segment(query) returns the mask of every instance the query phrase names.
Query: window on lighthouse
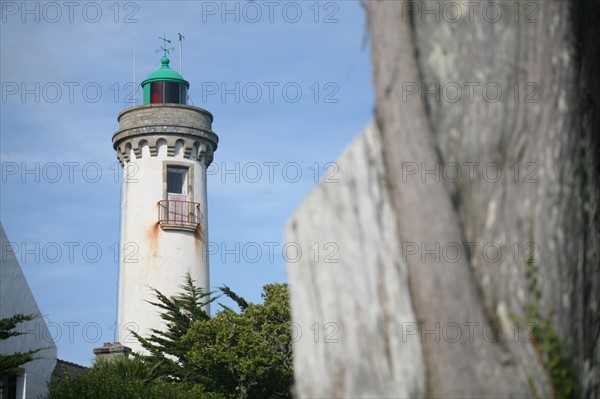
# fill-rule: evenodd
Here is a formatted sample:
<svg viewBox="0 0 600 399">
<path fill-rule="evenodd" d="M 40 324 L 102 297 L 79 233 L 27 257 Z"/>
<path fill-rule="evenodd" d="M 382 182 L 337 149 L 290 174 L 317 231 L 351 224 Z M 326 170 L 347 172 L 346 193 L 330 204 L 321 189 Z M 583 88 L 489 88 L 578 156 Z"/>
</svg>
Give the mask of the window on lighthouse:
<svg viewBox="0 0 600 399">
<path fill-rule="evenodd" d="M 164 101 L 164 82 L 160 81 L 159 82 L 155 82 L 151 83 L 151 87 L 150 92 L 151 98 L 150 102 L 153 103 L 163 103 Z"/>
<path fill-rule="evenodd" d="M 167 193 L 171 194 L 175 194 L 186 195 L 187 191 L 186 187 L 187 168 L 175 167 L 167 167 Z"/>
<path fill-rule="evenodd" d="M 150 83 L 150 103 L 165 103 L 186 104 L 187 100 L 187 88 L 184 84 L 165 81 L 159 81 Z"/>
<path fill-rule="evenodd" d="M 176 224 L 183 223 L 195 223 L 195 212 L 193 206 L 188 196 L 188 168 L 179 166 L 167 166 L 166 173 L 167 209 L 167 222 Z"/>
</svg>

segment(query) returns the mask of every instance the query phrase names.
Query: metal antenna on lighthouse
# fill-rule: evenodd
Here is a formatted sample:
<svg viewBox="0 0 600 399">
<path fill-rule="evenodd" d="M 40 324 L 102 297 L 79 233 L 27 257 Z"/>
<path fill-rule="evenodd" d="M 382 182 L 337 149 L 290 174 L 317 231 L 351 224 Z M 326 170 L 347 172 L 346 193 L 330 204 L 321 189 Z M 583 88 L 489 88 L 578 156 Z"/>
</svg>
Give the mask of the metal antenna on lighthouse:
<svg viewBox="0 0 600 399">
<path fill-rule="evenodd" d="M 133 88 L 134 92 L 133 101 L 134 105 L 137 105 L 137 92 L 138 92 L 137 88 L 138 86 L 136 82 L 136 39 L 134 36 L 133 41 Z"/>
<path fill-rule="evenodd" d="M 180 70 L 180 74 L 182 74 L 182 54 L 183 40 L 186 38 L 180 33 L 178 33 L 179 39 L 179 58 Z"/>
</svg>

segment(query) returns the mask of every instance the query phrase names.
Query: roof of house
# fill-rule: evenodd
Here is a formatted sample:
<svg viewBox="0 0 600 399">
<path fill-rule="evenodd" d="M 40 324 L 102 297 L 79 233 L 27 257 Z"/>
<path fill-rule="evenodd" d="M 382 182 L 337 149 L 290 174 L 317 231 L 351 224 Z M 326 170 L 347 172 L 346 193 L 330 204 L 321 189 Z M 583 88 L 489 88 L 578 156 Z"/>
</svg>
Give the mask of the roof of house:
<svg viewBox="0 0 600 399">
<path fill-rule="evenodd" d="M 57 362 L 52 374 L 52 378 L 62 378 L 66 374 L 70 376 L 75 376 L 85 371 L 85 370 L 89 368 L 75 363 L 60 359 L 57 359 Z"/>
</svg>

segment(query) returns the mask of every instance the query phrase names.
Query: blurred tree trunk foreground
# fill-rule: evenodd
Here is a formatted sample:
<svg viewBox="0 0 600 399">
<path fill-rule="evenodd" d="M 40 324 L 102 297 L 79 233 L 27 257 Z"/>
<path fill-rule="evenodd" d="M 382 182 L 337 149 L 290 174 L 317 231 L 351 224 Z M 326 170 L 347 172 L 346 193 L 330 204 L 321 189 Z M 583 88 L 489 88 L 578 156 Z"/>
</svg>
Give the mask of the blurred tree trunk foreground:
<svg viewBox="0 0 600 399">
<path fill-rule="evenodd" d="M 424 251 L 457 242 L 468 256 L 405 256 L 412 304 L 418 322 L 430 324 L 498 323 L 506 339 L 492 346 L 480 333 L 471 342 L 425 339 L 421 343 L 425 377 L 420 394 L 427 396 L 571 396 L 598 397 L 600 393 L 600 324 L 599 217 L 598 213 L 600 158 L 600 4 L 596 1 L 490 2 L 396 1 L 374 0 L 366 4 L 371 41 L 376 95 L 376 125 L 381 136 L 387 183 L 395 214 L 400 249 Z M 519 333 L 532 336 L 526 345 Z"/>
</svg>

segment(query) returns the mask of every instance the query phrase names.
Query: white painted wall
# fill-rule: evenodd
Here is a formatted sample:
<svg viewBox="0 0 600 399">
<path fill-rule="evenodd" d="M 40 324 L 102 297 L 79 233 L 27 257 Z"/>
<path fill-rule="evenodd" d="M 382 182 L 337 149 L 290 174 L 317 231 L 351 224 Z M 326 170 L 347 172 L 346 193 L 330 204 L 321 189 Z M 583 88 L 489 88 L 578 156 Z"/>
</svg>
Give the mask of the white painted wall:
<svg viewBox="0 0 600 399">
<path fill-rule="evenodd" d="M 47 384 L 55 367 L 57 358 L 57 349 L 45 322 L 43 317 L 18 325 L 18 330 L 28 332 L 28 334 L 15 337 L 0 341 L 0 353 L 6 355 L 45 347 L 47 348 L 35 354 L 38 359 L 24 365 L 25 375 L 18 380 L 18 398 L 38 398 L 38 396 L 47 394 Z M 10 246 L 9 241 L 3 228 L 0 223 L 0 320 L 18 314 L 42 314 L 38 306 L 17 260 Z"/>
<path fill-rule="evenodd" d="M 208 291 L 210 286 L 208 260 L 204 255 L 207 241 L 206 167 L 203 160 L 196 160 L 194 156 L 189 159 L 183 157 L 183 151 L 176 152 L 174 156 L 168 156 L 166 145 L 160 145 L 157 156 L 151 156 L 147 147 L 142 148 L 141 157 L 137 159 L 132 149 L 129 162 L 124 167 L 122 198 L 121 249 L 120 264 L 118 320 L 119 326 L 118 341 L 138 352 L 144 352 L 135 337 L 128 332 L 132 329 L 144 336 L 150 335 L 151 329 L 164 330 L 165 325 L 159 314 L 159 309 L 145 301 L 156 301 L 152 288 L 157 289 L 168 296 L 180 293 L 187 272 L 190 272 L 197 285 Z M 190 201 L 202 204 L 203 221 L 202 226 L 202 239 L 198 238 L 194 232 L 178 230 L 163 230 L 158 223 L 159 210 L 158 201 L 165 199 L 163 170 L 165 162 L 189 166 L 191 173 L 192 196 Z"/>
</svg>

